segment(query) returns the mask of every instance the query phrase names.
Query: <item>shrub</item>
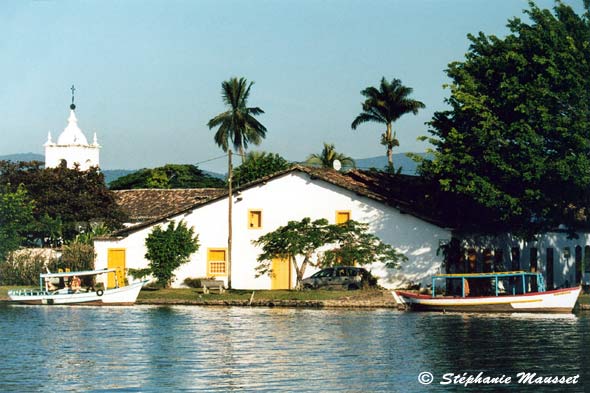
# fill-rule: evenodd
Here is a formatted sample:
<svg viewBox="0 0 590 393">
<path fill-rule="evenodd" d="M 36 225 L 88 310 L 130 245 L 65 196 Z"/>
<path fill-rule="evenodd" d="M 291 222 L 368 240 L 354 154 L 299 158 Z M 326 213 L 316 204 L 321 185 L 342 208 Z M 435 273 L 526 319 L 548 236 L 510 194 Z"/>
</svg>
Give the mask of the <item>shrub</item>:
<svg viewBox="0 0 590 393">
<path fill-rule="evenodd" d="M 146 268 L 138 269 L 129 268 L 127 273 L 135 279 L 139 279 L 140 280 L 146 278 L 151 275 L 151 270 L 150 268 Z"/>
<path fill-rule="evenodd" d="M 74 242 L 63 247 L 60 268 L 68 268 L 73 271 L 94 270 L 94 264 L 95 254 L 93 246 L 88 244 Z"/>
<path fill-rule="evenodd" d="M 145 241 L 147 252 L 145 256 L 149 261 L 149 267 L 153 276 L 157 279 L 157 285 L 160 287 L 168 287 L 174 277 L 173 272 L 181 265 L 188 262 L 191 255 L 199 249 L 198 235 L 195 235 L 192 227 L 188 228 L 185 222 L 181 221 L 176 227 L 174 222 L 170 222 L 166 229 L 162 229 L 161 226 L 156 226 L 148 236 Z"/>
<path fill-rule="evenodd" d="M 47 249 L 35 249 L 31 250 L 20 250 L 9 254 L 5 262 L 0 263 L 0 285 L 39 285 L 40 273 L 45 272 L 46 268 L 52 271 L 57 271 L 57 267 L 59 263 L 58 259 L 47 255 L 46 252 Z"/>
</svg>

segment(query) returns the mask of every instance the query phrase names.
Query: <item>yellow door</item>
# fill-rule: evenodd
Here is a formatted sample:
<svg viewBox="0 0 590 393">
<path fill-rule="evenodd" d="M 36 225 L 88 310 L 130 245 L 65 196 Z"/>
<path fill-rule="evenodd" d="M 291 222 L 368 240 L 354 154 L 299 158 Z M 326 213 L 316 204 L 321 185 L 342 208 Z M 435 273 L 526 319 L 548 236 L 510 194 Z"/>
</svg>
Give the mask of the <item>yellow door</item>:
<svg viewBox="0 0 590 393">
<path fill-rule="evenodd" d="M 291 277 L 291 270 L 289 260 L 285 259 L 276 258 L 272 260 L 272 264 L 271 269 L 272 269 L 271 282 L 271 289 L 290 289 Z"/>
<path fill-rule="evenodd" d="M 117 269 L 117 279 L 118 283 L 121 287 L 125 285 L 125 259 L 126 249 L 108 249 L 108 259 L 107 266 L 110 270 L 112 268 Z M 111 288 L 115 287 L 115 273 L 108 273 L 108 283 L 106 287 Z"/>
</svg>

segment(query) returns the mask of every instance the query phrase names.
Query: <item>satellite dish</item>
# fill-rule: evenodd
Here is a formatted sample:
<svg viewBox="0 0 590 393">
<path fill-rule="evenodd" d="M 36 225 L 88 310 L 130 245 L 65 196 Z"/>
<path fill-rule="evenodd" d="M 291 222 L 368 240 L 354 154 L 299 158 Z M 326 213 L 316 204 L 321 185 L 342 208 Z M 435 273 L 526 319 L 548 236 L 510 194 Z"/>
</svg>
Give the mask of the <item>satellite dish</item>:
<svg viewBox="0 0 590 393">
<path fill-rule="evenodd" d="M 336 169 L 334 170 L 338 171 L 340 170 L 342 166 L 340 161 L 336 159 L 333 162 L 333 169 Z"/>
</svg>

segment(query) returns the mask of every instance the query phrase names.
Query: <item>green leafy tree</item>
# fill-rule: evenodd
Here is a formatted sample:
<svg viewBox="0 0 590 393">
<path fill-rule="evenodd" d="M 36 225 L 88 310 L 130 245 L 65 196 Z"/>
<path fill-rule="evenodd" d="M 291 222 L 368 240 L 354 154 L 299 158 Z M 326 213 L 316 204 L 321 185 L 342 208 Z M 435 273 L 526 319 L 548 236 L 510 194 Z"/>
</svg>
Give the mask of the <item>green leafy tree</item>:
<svg viewBox="0 0 590 393">
<path fill-rule="evenodd" d="M 393 157 L 393 148 L 400 145 L 393 127 L 393 123 L 405 114 L 410 113 L 417 114 L 419 109 L 426 107 L 422 102 L 409 98 L 412 93 L 413 89 L 409 87 L 404 86 L 399 79 L 393 79 L 390 83 L 383 76 L 379 88 L 368 87 L 360 92 L 366 98 L 362 105 L 362 111 L 354 120 L 351 125 L 352 129 L 356 129 L 361 124 L 368 122 L 374 122 L 386 125 L 386 130 L 381 136 L 381 144 L 387 147 L 387 151 L 388 165 L 390 170 L 394 170 Z"/>
<path fill-rule="evenodd" d="M 438 182 L 443 190 L 454 193 L 458 199 L 472 200 L 491 211 L 489 219 L 499 218 L 499 223 L 527 236 L 563 224 L 571 228 L 588 223 L 590 200 L 590 56 L 590 25 L 588 1 L 583 15 L 577 15 L 570 6 L 557 2 L 553 12 L 530 4 L 526 21 L 515 18 L 508 22 L 510 33 L 504 38 L 482 34 L 469 36 L 471 45 L 464 61 L 450 63 L 447 72 L 451 82 L 450 87 L 449 110 L 435 113 L 430 125 L 431 138 L 425 138 L 435 147 L 433 160 L 423 160 L 420 171 L 423 175 Z M 481 222 L 482 217 L 475 212 L 473 218 Z"/>
<path fill-rule="evenodd" d="M 277 172 L 285 170 L 290 167 L 290 163 L 285 159 L 279 155 L 274 153 L 260 152 L 249 152 L 242 164 L 234 169 L 233 175 L 233 179 L 236 185 L 242 185 L 259 179 Z"/>
<path fill-rule="evenodd" d="M 161 170 L 156 169 L 152 170 L 146 182 L 147 188 L 165 189 L 170 188 L 168 176 Z"/>
<path fill-rule="evenodd" d="M 392 269 L 399 268 L 399 263 L 408 259 L 405 255 L 399 252 L 392 246 L 381 241 L 378 237 L 373 234 L 368 232 L 368 224 L 358 222 L 350 220 L 345 223 L 333 226 L 336 238 L 335 245 L 324 253 L 322 258 L 319 261 L 319 265 L 323 267 L 327 267 L 339 265 L 345 266 L 356 265 L 365 265 L 377 262 L 384 264 L 387 267 Z"/>
<path fill-rule="evenodd" d="M 195 165 L 181 164 L 166 164 L 165 166 L 149 169 L 143 169 L 119 178 L 110 183 L 110 190 L 154 188 L 162 189 L 179 188 L 223 188 L 225 184 L 223 180 L 214 177 L 207 174 L 202 171 Z"/>
<path fill-rule="evenodd" d="M 24 187 L 20 186 L 13 193 L 8 186 L 0 186 L 0 262 L 4 261 L 9 253 L 18 249 L 25 239 L 25 236 L 33 220 L 33 214 L 34 204 L 30 199 Z"/>
<path fill-rule="evenodd" d="M 152 169 L 141 169 L 136 171 L 120 177 L 114 180 L 109 183 L 109 188 L 112 190 L 139 189 L 149 188 L 148 183 L 151 176 Z"/>
<path fill-rule="evenodd" d="M 181 265 L 188 262 L 191 255 L 199 249 L 198 235 L 195 235 L 192 227 L 188 228 L 185 222 L 181 221 L 176 226 L 174 222 L 170 222 L 166 230 L 157 225 L 148 236 L 145 242 L 147 250 L 145 256 L 149 261 L 149 267 L 152 274 L 157 280 L 159 285 L 163 287 L 168 287 L 173 277 L 173 272 Z"/>
<path fill-rule="evenodd" d="M 29 196 L 35 203 L 33 214 L 36 225 L 31 225 L 27 237 L 33 241 L 46 244 L 59 230 L 65 241 L 71 240 L 79 233 L 88 229 L 92 223 L 101 222 L 113 229 L 121 227 L 125 219 L 125 215 L 116 204 L 113 193 L 108 190 L 104 182 L 104 177 L 97 168 L 92 168 L 86 171 L 80 171 L 63 166 L 56 168 L 43 169 L 41 162 L 25 162 L 13 163 L 5 161 L 0 161 L 0 184 L 9 184 L 13 193 L 20 184 L 26 189 Z"/>
<path fill-rule="evenodd" d="M 332 168 L 335 160 L 339 160 L 343 168 L 355 168 L 356 166 L 354 159 L 350 157 L 336 151 L 334 144 L 329 144 L 324 142 L 324 146 L 322 152 L 319 154 L 311 154 L 305 162 L 306 165 L 315 166 L 326 168 Z"/>
<path fill-rule="evenodd" d="M 35 224 L 37 230 L 32 233 L 30 231 L 27 236 L 28 236 L 29 243 L 34 243 L 37 238 L 42 235 L 45 236 L 43 242 L 44 245 L 52 247 L 58 247 L 62 244 L 63 236 L 63 223 L 60 217 L 52 218 L 45 212 L 42 217 L 39 218 Z"/>
<path fill-rule="evenodd" d="M 300 221 L 290 221 L 285 225 L 258 238 L 252 243 L 262 248 L 262 252 L 257 259 L 258 263 L 256 268 L 257 276 L 272 274 L 272 259 L 279 258 L 289 261 L 296 273 L 296 289 L 302 289 L 302 280 L 307 266 L 331 266 L 337 264 L 368 264 L 374 262 L 383 262 L 387 267 L 394 268 L 398 267 L 398 262 L 408 259 L 389 245 L 384 244 L 375 236 L 367 232 L 369 225 L 351 221 L 340 225 L 329 224 L 326 219 L 311 220 L 308 216 Z M 318 249 L 328 247 L 328 250 L 323 252 L 323 256 L 318 257 Z"/>
<path fill-rule="evenodd" d="M 214 138 L 217 145 L 221 147 L 224 152 L 228 151 L 230 141 L 235 150 L 242 156 L 242 161 L 245 160 L 244 151 L 248 148 L 248 144 L 259 145 L 266 135 L 267 129 L 254 117 L 264 113 L 264 111 L 258 107 L 249 107 L 247 106 L 251 88 L 254 82 L 248 83 L 244 77 L 239 78 L 233 77 L 226 81 L 222 82 L 222 99 L 228 110 L 217 115 L 208 122 L 209 129 L 218 128 Z"/>
<path fill-rule="evenodd" d="M 317 250 L 334 239 L 333 233 L 329 231 L 327 220 L 321 219 L 313 221 L 309 218 L 305 218 L 300 221 L 289 221 L 286 226 L 281 226 L 274 231 L 266 234 L 253 241 L 253 244 L 262 247 L 262 252 L 257 259 L 258 263 L 256 269 L 257 273 L 257 277 L 266 274 L 272 274 L 272 259 L 277 258 L 285 259 L 291 263 L 296 273 L 296 289 L 301 289 L 301 283 L 306 269 L 308 265 L 316 266 L 313 257 Z M 297 257 L 303 257 L 302 263 L 298 263 Z"/>
</svg>

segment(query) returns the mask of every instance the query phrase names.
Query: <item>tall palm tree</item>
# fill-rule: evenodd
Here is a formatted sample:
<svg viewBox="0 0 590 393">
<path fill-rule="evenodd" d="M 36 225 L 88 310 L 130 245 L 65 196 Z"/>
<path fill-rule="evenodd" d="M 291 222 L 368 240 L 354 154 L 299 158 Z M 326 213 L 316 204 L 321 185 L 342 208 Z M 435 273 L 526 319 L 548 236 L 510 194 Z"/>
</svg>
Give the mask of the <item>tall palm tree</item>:
<svg viewBox="0 0 590 393">
<path fill-rule="evenodd" d="M 226 152 L 230 149 L 229 141 L 242 157 L 242 163 L 245 159 L 244 150 L 248 148 L 248 143 L 259 145 L 266 134 L 266 128 L 254 117 L 265 112 L 261 108 L 255 107 L 248 107 L 247 102 L 253 82 L 248 83 L 245 78 L 233 77 L 226 81 L 222 82 L 222 98 L 227 110 L 211 119 L 207 124 L 209 128 L 219 127 L 214 137 L 215 142 Z M 233 203 L 232 192 L 232 164 L 231 149 L 228 158 L 228 235 L 227 260 L 227 286 L 231 289 L 232 259 L 232 207 Z"/>
<path fill-rule="evenodd" d="M 242 157 L 242 162 L 244 159 L 244 152 L 247 148 L 249 143 L 256 145 L 260 144 L 263 138 L 265 138 L 267 129 L 254 117 L 265 112 L 258 107 L 247 107 L 247 102 L 253 82 L 248 83 L 244 77 L 239 78 L 233 77 L 222 83 L 222 99 L 228 110 L 219 114 L 210 120 L 207 124 L 209 128 L 219 127 L 214 137 L 216 144 L 222 148 L 224 152 L 228 151 L 230 141 L 234 148 Z"/>
<path fill-rule="evenodd" d="M 317 166 L 327 168 L 332 168 L 335 160 L 339 160 L 343 168 L 354 168 L 356 165 L 354 159 L 345 155 L 341 153 L 336 152 L 334 144 L 329 144 L 325 142 L 323 144 L 324 146 L 322 152 L 319 154 L 310 154 L 305 163 L 306 165 Z"/>
<path fill-rule="evenodd" d="M 356 129 L 358 125 L 367 122 L 374 122 L 386 124 L 386 130 L 381 137 L 381 144 L 387 147 L 387 155 L 389 168 L 393 170 L 393 148 L 400 145 L 392 128 L 392 123 L 399 119 L 403 115 L 409 113 L 417 114 L 418 110 L 425 107 L 422 102 L 409 98 L 413 90 L 412 88 L 403 86 L 399 79 L 392 79 L 391 84 L 383 77 L 380 84 L 379 89 L 371 86 L 361 91 L 361 94 L 367 98 L 362 104 L 362 111 L 354 120 L 351 125 L 352 129 Z"/>
</svg>

